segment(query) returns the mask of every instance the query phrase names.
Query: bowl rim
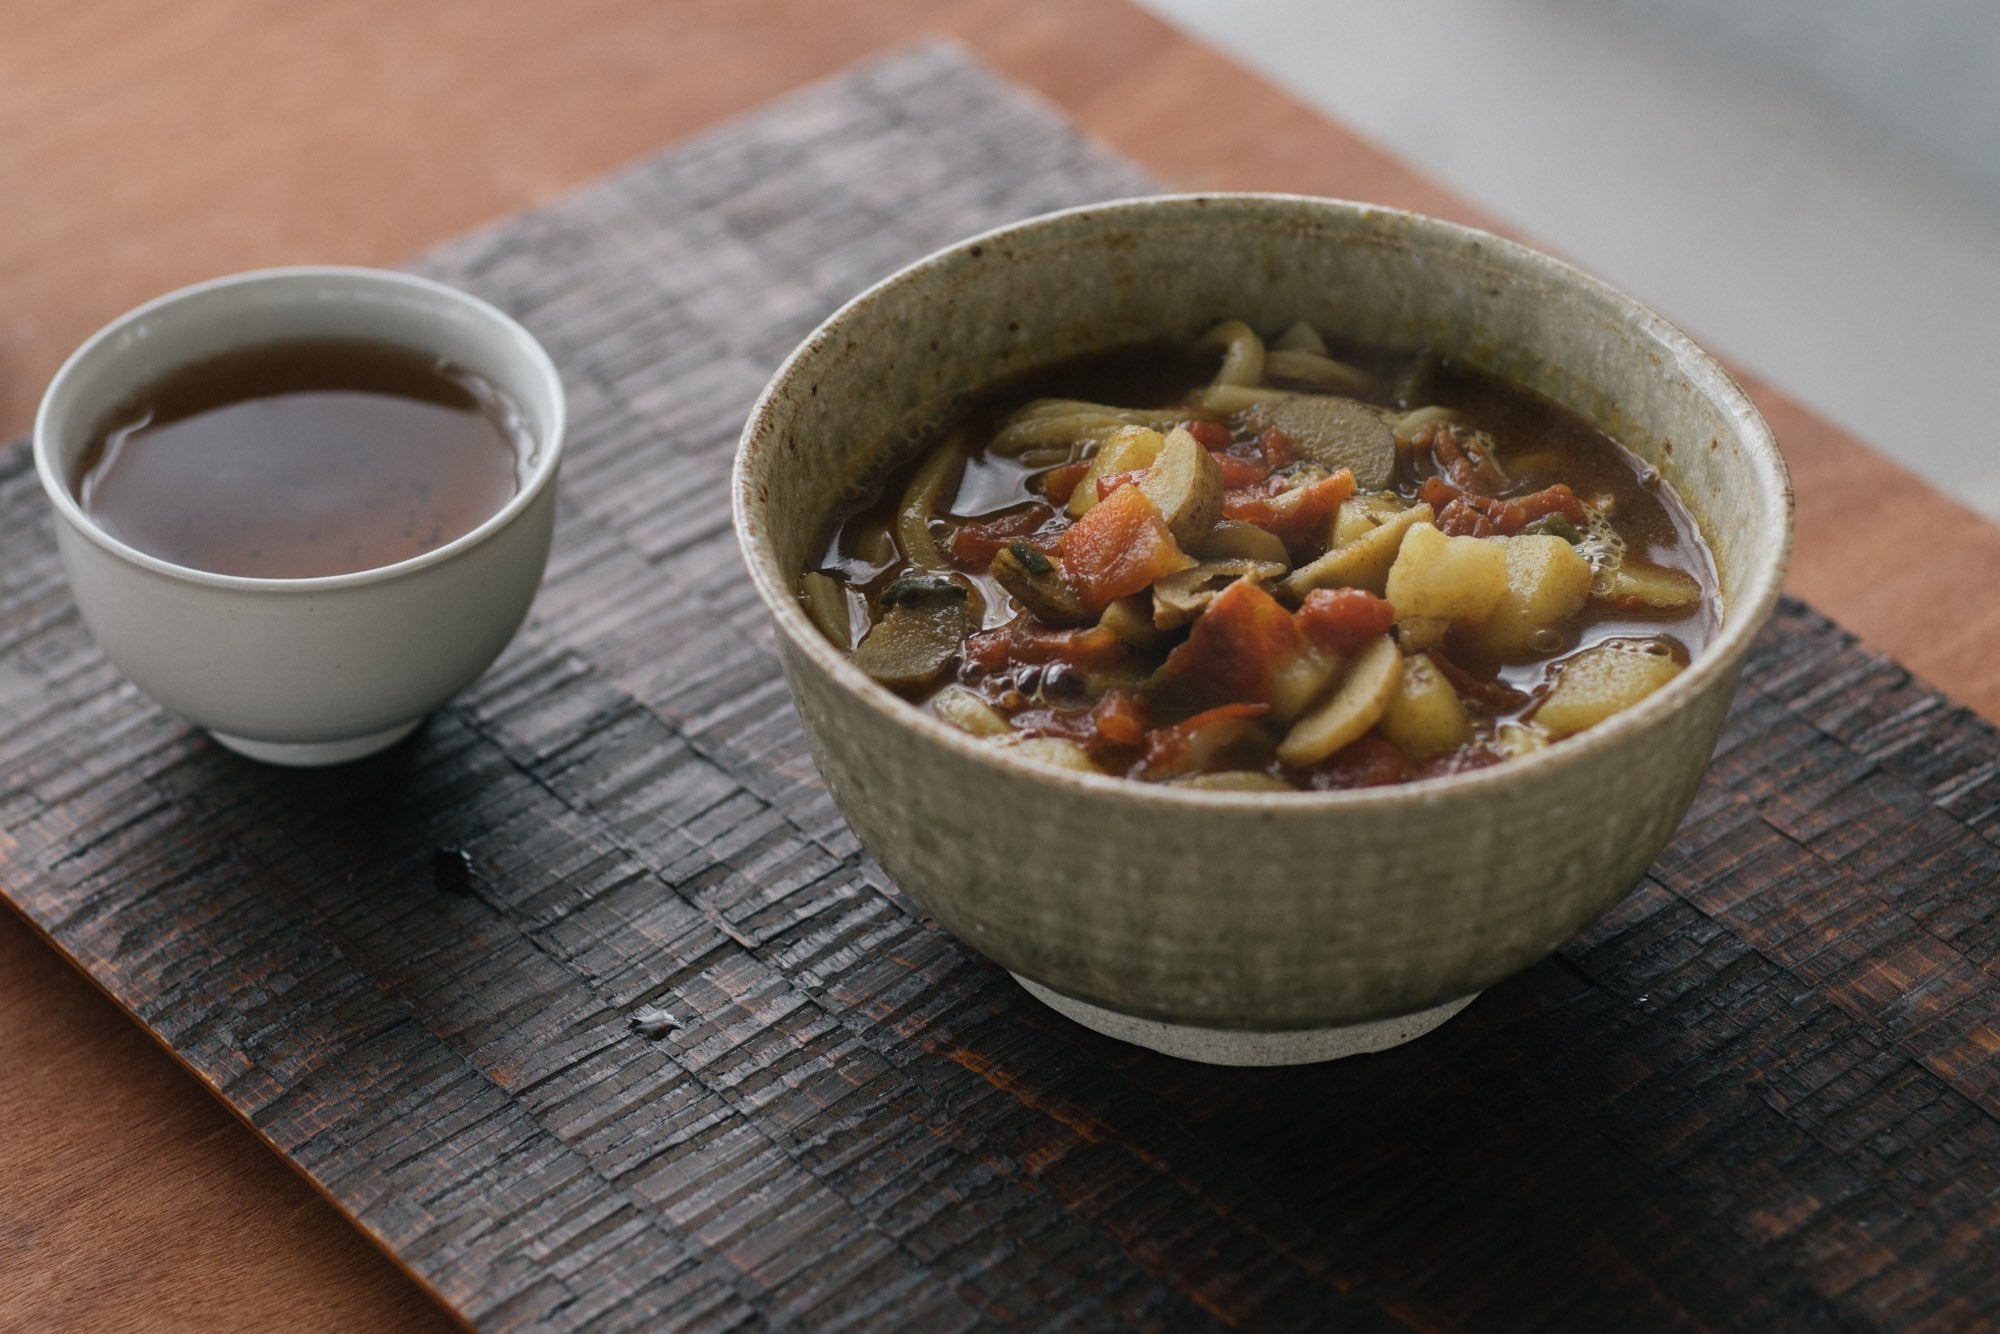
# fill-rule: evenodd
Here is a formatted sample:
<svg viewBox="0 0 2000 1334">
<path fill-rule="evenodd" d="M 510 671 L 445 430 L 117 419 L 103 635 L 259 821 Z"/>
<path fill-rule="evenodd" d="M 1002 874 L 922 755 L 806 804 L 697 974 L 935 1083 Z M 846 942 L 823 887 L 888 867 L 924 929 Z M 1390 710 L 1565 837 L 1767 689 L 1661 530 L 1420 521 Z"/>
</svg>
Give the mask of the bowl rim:
<svg viewBox="0 0 2000 1334">
<path fill-rule="evenodd" d="M 975 764 L 1103 799 L 1191 811 L 1317 813 L 1458 800 L 1494 787 L 1519 785 L 1622 746 L 1738 668 L 1752 641 L 1778 603 L 1793 547 L 1796 505 L 1788 469 L 1769 425 L 1729 370 L 1678 327 L 1631 295 L 1544 251 L 1476 227 L 1364 201 L 1278 192 L 1191 192 L 1119 198 L 1056 210 L 978 232 L 904 265 L 845 301 L 790 352 L 760 393 L 742 428 L 731 470 L 732 521 L 751 580 L 783 638 L 839 687 L 891 727 L 905 727 Z M 1723 606 L 1720 630 L 1684 670 L 1642 701 L 1557 744 L 1474 770 L 1370 788 L 1293 792 L 1216 790 L 1145 782 L 1121 776 L 1060 769 L 1009 754 L 1010 748 L 973 737 L 870 678 L 822 635 L 767 559 L 769 538 L 750 473 L 780 400 L 799 368 L 857 317 L 928 273 L 1019 237 L 1128 216 L 1180 209 L 1194 216 L 1213 205 L 1324 210 L 1387 222 L 1468 245 L 1491 247 L 1629 316 L 1651 343 L 1671 353 L 1673 366 L 1716 403 L 1735 428 L 1759 482 L 1761 527 L 1776 534 L 1743 568 L 1738 598 Z"/>
<path fill-rule="evenodd" d="M 30 436 L 35 467 L 48 502 L 69 529 L 122 562 L 183 583 L 238 592 L 289 596 L 363 588 L 454 560 L 489 541 L 529 509 L 556 482 L 567 433 L 567 399 L 560 372 L 546 348 L 516 318 L 462 288 L 403 271 L 351 265 L 286 265 L 225 274 L 170 290 L 125 311 L 96 330 L 63 361 L 38 402 Z M 335 574 L 291 578 L 226 574 L 173 562 L 144 551 L 110 534 L 84 511 L 55 455 L 53 418 L 60 389 L 89 366 L 116 339 L 144 320 L 192 300 L 237 288 L 274 287 L 311 280 L 346 286 L 415 294 L 454 307 L 492 325 L 521 356 L 530 376 L 541 381 L 549 393 L 550 412 L 546 439 L 536 440 L 536 452 L 523 478 L 508 501 L 474 527 L 431 550 L 393 563 Z"/>
</svg>

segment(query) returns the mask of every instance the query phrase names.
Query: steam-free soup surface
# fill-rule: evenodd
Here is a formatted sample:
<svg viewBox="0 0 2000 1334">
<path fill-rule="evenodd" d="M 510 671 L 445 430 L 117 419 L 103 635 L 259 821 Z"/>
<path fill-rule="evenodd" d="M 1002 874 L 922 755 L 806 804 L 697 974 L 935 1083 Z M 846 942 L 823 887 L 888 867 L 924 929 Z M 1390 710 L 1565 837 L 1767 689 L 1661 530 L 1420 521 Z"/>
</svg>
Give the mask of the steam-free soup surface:
<svg viewBox="0 0 2000 1334">
<path fill-rule="evenodd" d="M 807 610 L 865 671 L 958 727 L 1045 763 L 1143 780 L 1246 790 L 1367 786 L 1466 771 L 1560 742 L 1658 690 L 1702 650 L 1720 619 L 1713 565 L 1687 512 L 1651 468 L 1584 419 L 1530 392 L 1431 354 L 1329 342 L 1308 327 L 1260 332 L 1226 321 L 1190 347 L 1147 346 L 1060 365 L 979 396 L 894 477 L 841 517 L 800 587 Z"/>
<path fill-rule="evenodd" d="M 77 492 L 84 508 L 105 530 L 136 548 L 176 564 L 229 575 L 289 578 L 333 575 L 380 567 L 422 554 L 468 532 L 503 507 L 516 492 L 524 451 L 511 410 L 484 381 L 413 350 L 380 343 L 315 339 L 253 347 L 181 368 L 143 389 L 103 423 L 85 457 Z"/>
</svg>

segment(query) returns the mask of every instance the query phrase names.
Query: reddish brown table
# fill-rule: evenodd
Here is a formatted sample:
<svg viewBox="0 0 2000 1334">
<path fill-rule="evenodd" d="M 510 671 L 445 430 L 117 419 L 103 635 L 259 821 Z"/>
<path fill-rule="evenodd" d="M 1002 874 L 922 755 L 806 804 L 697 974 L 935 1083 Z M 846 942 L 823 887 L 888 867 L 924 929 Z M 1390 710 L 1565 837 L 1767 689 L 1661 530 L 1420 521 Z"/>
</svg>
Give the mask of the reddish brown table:
<svg viewBox="0 0 2000 1334">
<path fill-rule="evenodd" d="M 1168 181 L 1192 188 L 1271 188 L 1366 198 L 1480 222 L 1472 210 L 1390 158 L 1119 1 L 791 4 L 771 0 L 655 5 L 629 0 L 555 7 L 501 0 L 482 6 L 305 3 L 274 11 L 230 0 L 161 7 L 106 2 L 50 7 L 11 22 L 0 73 L 0 432 L 20 434 L 53 367 L 90 330 L 137 301 L 184 281 L 262 264 L 310 261 L 393 263 L 464 229 L 535 202 L 878 49 L 923 33 L 953 33 L 1009 79 L 1041 91 L 1079 125 Z M 0 1325 L 54 1318 L 83 1328 L 150 1319 L 212 1327 L 403 1327 L 445 1320 L 409 1282 L 20 923 L 0 920 L 0 1118 L 10 1129 L 0 1155 Z M 1793 590 L 1989 718 L 2000 718 L 2000 607 L 1989 594 L 2000 571 L 2000 533 L 1783 396 L 1752 383 L 1794 467 L 1801 512 Z M 1951 552 L 1946 562 L 1906 559 L 1910 552 Z"/>
</svg>

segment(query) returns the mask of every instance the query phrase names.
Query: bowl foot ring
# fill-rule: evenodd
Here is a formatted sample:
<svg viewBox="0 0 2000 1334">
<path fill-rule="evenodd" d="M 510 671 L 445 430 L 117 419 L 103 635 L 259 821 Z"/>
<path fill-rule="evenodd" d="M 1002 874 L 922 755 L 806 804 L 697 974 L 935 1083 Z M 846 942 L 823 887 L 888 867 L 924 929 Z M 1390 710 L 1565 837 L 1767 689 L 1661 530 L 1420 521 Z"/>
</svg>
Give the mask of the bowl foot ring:
<svg viewBox="0 0 2000 1334">
<path fill-rule="evenodd" d="M 420 718 L 361 736 L 333 741 L 296 743 L 266 741 L 227 734 L 210 729 L 209 735 L 224 747 L 252 759 L 271 764 L 295 767 L 313 767 L 350 762 L 378 752 L 409 735 L 424 720 Z"/>
<path fill-rule="evenodd" d="M 1174 1057 L 1225 1066 L 1274 1066 L 1323 1062 L 1382 1050 L 1414 1040 L 1444 1023 L 1475 999 L 1478 992 L 1421 1011 L 1387 1019 L 1313 1029 L 1285 1030 L 1251 1030 L 1208 1028 L 1140 1018 L 1069 997 L 1014 973 L 1014 978 L 1032 996 L 1072 1020 L 1096 1032 Z"/>
</svg>

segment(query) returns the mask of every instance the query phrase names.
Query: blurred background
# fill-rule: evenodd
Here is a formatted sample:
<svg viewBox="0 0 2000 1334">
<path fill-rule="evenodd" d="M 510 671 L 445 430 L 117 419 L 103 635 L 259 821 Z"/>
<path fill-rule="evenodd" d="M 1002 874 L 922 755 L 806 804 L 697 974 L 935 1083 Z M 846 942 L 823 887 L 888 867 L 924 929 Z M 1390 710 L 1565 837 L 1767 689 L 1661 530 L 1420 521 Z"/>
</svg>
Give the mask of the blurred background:
<svg viewBox="0 0 2000 1334">
<path fill-rule="evenodd" d="M 2000 4 L 1982 0 L 1139 0 L 1145 8 L 1203 38 L 1416 165 L 1518 231 L 1651 304 L 1714 351 L 1767 378 L 1990 517 L 2000 517 Z"/>
</svg>

